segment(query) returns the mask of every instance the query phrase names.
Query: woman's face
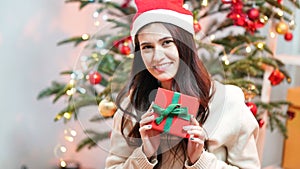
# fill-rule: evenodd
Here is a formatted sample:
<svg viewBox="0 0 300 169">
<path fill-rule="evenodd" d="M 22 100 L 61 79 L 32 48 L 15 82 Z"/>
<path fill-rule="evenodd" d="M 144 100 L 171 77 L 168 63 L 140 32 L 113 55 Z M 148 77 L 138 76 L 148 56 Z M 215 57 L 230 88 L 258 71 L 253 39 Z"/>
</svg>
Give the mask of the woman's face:
<svg viewBox="0 0 300 169">
<path fill-rule="evenodd" d="M 172 37 L 170 33 L 162 24 L 158 23 L 155 23 L 148 25 L 141 30 L 138 35 L 138 38 L 141 51 L 141 55 L 144 63 L 146 66 L 148 71 L 157 79 L 162 83 L 166 82 L 171 81 L 173 77 L 174 77 L 178 70 L 179 64 L 179 54 L 176 46 Z"/>
</svg>

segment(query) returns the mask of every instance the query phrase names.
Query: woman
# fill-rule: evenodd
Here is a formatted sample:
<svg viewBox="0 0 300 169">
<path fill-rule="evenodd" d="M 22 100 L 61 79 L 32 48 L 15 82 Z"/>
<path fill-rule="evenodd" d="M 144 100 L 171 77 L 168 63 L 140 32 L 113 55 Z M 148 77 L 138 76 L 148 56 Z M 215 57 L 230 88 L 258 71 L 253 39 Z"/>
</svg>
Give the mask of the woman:
<svg viewBox="0 0 300 169">
<path fill-rule="evenodd" d="M 260 164 L 256 147 L 256 141 L 258 130 L 257 122 L 245 104 L 243 92 L 237 87 L 229 85 L 223 85 L 212 80 L 198 56 L 193 38 L 194 34 L 192 14 L 182 7 L 182 1 L 178 0 L 164 1 L 136 0 L 138 11 L 133 20 L 131 32 L 135 46 L 135 54 L 131 76 L 128 84 L 119 94 L 116 102 L 119 108 L 114 117 L 113 129 L 111 137 L 110 151 L 106 161 L 106 168 L 175 168 L 198 168 L 209 169 L 226 168 L 230 169 L 243 168 L 260 169 Z M 191 135 L 187 140 L 167 134 L 163 134 L 153 129 L 150 123 L 155 120 L 152 108 L 153 94 L 159 86 L 163 88 L 199 98 L 200 104 L 197 116 L 191 118 L 190 125 L 182 127 Z"/>
</svg>

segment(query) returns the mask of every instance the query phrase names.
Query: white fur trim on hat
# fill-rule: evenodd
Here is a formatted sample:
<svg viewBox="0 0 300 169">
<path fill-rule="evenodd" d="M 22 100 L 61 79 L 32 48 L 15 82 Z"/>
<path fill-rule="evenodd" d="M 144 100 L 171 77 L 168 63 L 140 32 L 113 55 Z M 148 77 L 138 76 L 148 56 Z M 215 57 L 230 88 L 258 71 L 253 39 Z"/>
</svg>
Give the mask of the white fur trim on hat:
<svg viewBox="0 0 300 169">
<path fill-rule="evenodd" d="M 195 34 L 194 30 L 193 21 L 193 17 L 194 16 L 185 14 L 179 13 L 175 11 L 164 9 L 158 9 L 154 10 L 151 10 L 143 13 L 138 16 L 134 21 L 132 25 L 131 32 L 132 39 L 134 40 L 134 37 L 139 30 L 144 26 L 150 23 L 159 22 L 164 22 L 168 23 L 173 24 L 189 32 L 193 35 Z"/>
</svg>

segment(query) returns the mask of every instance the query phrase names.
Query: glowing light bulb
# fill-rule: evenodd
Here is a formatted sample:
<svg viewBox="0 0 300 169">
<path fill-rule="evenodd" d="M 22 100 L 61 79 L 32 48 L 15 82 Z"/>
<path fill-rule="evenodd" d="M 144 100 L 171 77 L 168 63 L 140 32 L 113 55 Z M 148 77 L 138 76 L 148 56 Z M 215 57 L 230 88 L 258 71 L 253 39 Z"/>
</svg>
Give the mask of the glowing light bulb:
<svg viewBox="0 0 300 169">
<path fill-rule="evenodd" d="M 67 165 L 65 161 L 63 160 L 62 159 L 60 163 L 61 167 L 66 167 Z"/>
<path fill-rule="evenodd" d="M 65 153 L 67 150 L 68 149 L 64 146 L 61 146 L 60 149 L 61 152 Z"/>
<path fill-rule="evenodd" d="M 263 49 L 264 44 L 260 42 L 257 44 L 257 48 L 262 49 Z"/>
<path fill-rule="evenodd" d="M 201 4 L 202 6 L 206 7 L 208 5 L 208 1 L 207 0 L 203 0 Z"/>
<path fill-rule="evenodd" d="M 89 35 L 88 34 L 84 34 L 80 37 L 84 40 L 88 40 L 89 39 Z"/>
<path fill-rule="evenodd" d="M 71 117 L 71 113 L 69 112 L 65 112 L 63 116 L 65 117 L 63 118 L 70 119 Z"/>
<path fill-rule="evenodd" d="M 246 52 L 249 53 L 252 51 L 251 47 L 249 46 L 246 47 Z"/>
<path fill-rule="evenodd" d="M 277 37 L 276 36 L 276 35 L 272 30 L 270 33 L 270 37 L 273 38 Z"/>
</svg>

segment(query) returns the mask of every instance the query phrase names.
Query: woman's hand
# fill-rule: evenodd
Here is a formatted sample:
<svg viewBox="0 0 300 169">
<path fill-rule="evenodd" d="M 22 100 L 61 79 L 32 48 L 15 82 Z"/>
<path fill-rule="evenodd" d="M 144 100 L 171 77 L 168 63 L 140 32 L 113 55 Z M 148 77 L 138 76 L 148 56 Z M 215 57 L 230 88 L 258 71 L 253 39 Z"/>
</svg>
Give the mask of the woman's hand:
<svg viewBox="0 0 300 169">
<path fill-rule="evenodd" d="M 140 127 L 139 131 L 141 135 L 141 137 L 143 144 L 143 150 L 146 156 L 150 158 L 152 156 L 156 153 L 160 144 L 160 132 L 155 130 L 152 130 L 152 125 L 148 123 L 150 123 L 155 120 L 155 118 L 153 112 L 154 112 L 152 108 L 153 103 L 152 103 L 146 113 L 141 116 Z"/>
<path fill-rule="evenodd" d="M 204 147 L 205 133 L 202 127 L 201 128 L 197 120 L 193 117 L 191 119 L 191 125 L 187 126 L 184 126 L 183 129 L 186 130 L 190 135 L 190 139 L 189 137 L 187 152 L 190 163 L 194 164 L 200 157 L 203 151 Z"/>
</svg>

